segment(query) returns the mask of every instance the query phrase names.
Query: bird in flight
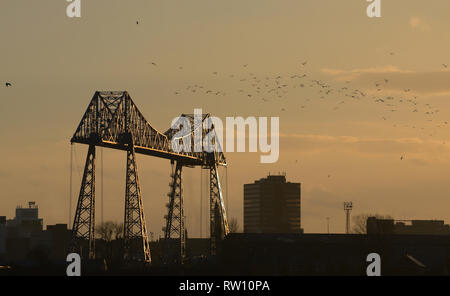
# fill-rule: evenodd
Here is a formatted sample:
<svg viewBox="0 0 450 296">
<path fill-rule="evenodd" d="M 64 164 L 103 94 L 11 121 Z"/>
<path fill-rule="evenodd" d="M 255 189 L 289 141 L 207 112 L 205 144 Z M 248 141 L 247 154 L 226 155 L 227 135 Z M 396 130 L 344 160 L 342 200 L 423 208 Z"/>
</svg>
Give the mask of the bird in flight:
<svg viewBox="0 0 450 296">
<path fill-rule="evenodd" d="M 6 87 L 10 87 L 13 85 L 9 82 L 6 82 L 5 85 Z"/>
</svg>

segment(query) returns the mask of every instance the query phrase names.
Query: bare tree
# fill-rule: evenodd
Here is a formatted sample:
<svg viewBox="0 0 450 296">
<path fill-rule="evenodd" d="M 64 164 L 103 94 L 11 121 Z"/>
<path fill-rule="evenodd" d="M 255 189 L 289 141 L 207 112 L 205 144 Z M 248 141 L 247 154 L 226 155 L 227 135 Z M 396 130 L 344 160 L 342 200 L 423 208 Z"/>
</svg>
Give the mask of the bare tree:
<svg viewBox="0 0 450 296">
<path fill-rule="evenodd" d="M 97 231 L 96 231 L 100 239 L 104 240 L 104 241 L 108 242 L 112 241 L 115 228 L 115 223 L 110 221 L 108 221 L 103 223 L 102 223 L 98 226 Z"/>
<path fill-rule="evenodd" d="M 117 242 L 123 237 L 123 223 L 120 223 L 109 221 L 102 223 L 96 228 L 96 233 L 98 238 L 104 241 L 103 247 L 101 252 L 108 265 L 115 259 L 119 253 L 120 255 L 120 250 L 121 242 Z"/>
<path fill-rule="evenodd" d="M 230 232 L 231 233 L 235 233 L 239 232 L 239 229 L 240 227 L 237 219 L 233 217 L 233 218 L 230 219 L 228 223 L 229 228 Z"/>
<path fill-rule="evenodd" d="M 364 214 L 360 214 L 353 217 L 352 216 L 353 227 L 351 232 L 357 234 L 366 234 L 367 232 L 367 219 L 370 217 L 374 217 L 378 219 L 393 219 L 390 215 L 386 215 L 374 214 L 366 213 Z"/>
<path fill-rule="evenodd" d="M 99 238 L 106 241 L 107 242 L 111 242 L 112 240 L 116 240 L 122 238 L 123 234 L 123 223 L 114 222 L 110 221 L 106 221 L 108 222 L 101 223 L 96 230 L 97 233 Z"/>
<path fill-rule="evenodd" d="M 123 223 L 114 223 L 114 236 L 115 240 L 121 239 L 123 236 Z"/>
</svg>

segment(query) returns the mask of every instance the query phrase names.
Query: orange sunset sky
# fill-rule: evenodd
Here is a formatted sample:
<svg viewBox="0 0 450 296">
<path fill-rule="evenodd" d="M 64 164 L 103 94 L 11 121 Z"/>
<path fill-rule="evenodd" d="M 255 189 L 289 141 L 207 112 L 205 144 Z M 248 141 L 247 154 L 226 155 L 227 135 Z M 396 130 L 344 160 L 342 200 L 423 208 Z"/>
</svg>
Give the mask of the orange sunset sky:
<svg viewBox="0 0 450 296">
<path fill-rule="evenodd" d="M 237 218 L 242 228 L 243 202 L 243 185 L 272 173 L 285 172 L 289 181 L 302 183 L 302 226 L 306 232 L 326 232 L 326 217 L 330 217 L 330 232 L 345 231 L 344 201 L 354 201 L 353 215 L 370 212 L 390 215 L 398 219 L 443 219 L 450 222 L 450 184 L 449 180 L 450 148 L 450 72 L 447 67 L 450 63 L 450 1 L 382 0 L 382 18 L 368 18 L 366 14 L 367 1 L 361 0 L 334 1 L 330 0 L 234 0 L 224 1 L 82 0 L 82 17 L 70 20 L 65 13 L 67 2 L 62 0 L 27 1 L 23 0 L 1 0 L 0 5 L 0 25 L 3 29 L 0 44 L 0 156 L 0 214 L 12 219 L 16 205 L 25 205 L 28 200 L 36 200 L 45 224 L 69 223 L 69 190 L 70 140 L 95 90 L 126 90 L 150 123 L 161 132 L 168 129 L 172 119 L 182 113 L 193 113 L 195 107 L 221 118 L 228 116 L 278 116 L 280 120 L 280 158 L 275 164 L 259 164 L 260 153 L 225 153 L 230 167 L 220 170 L 229 216 Z M 149 232 L 160 236 L 169 188 L 170 161 L 138 155 L 138 165 Z M 122 221 L 123 216 L 126 153 L 104 149 L 104 220 Z M 203 206 L 203 221 L 200 221 L 200 169 L 186 169 L 184 177 L 187 224 L 190 237 L 200 236 L 199 225 L 203 222 L 203 236 L 207 235 L 207 202 Z M 76 204 L 86 151 L 84 145 L 74 145 L 72 215 Z M 97 223 L 101 217 L 99 181 L 97 187 Z M 202 197 L 206 202 L 206 186 Z"/>
</svg>

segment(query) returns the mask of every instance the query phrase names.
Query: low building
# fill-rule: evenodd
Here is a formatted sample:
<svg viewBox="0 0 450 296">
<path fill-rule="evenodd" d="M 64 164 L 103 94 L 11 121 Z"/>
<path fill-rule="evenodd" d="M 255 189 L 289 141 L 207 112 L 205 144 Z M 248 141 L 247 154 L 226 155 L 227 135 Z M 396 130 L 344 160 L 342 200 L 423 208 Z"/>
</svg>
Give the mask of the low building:
<svg viewBox="0 0 450 296">
<path fill-rule="evenodd" d="M 450 227 L 447 223 L 446 225 L 443 220 L 405 220 L 383 219 L 378 219 L 375 217 L 369 217 L 367 220 L 367 234 L 371 235 L 374 234 L 388 234 L 423 235 L 450 235 Z"/>
<path fill-rule="evenodd" d="M 4 216 L 0 216 L 0 257 L 2 257 L 5 255 L 6 251 L 6 217 Z"/>
<path fill-rule="evenodd" d="M 56 261 L 65 261 L 68 252 L 68 248 L 71 236 L 71 231 L 66 224 L 58 224 L 54 225 L 47 225 L 47 228 L 46 232 L 50 234 L 51 240 L 50 259 Z"/>
<path fill-rule="evenodd" d="M 440 235 L 396 235 L 396 234 L 376 236 L 357 234 L 250 234 L 232 233 L 223 242 L 221 257 L 223 268 L 223 274 L 238 276 L 263 276 L 286 275 L 294 276 L 307 275 L 346 275 L 365 276 L 368 265 L 367 258 L 368 254 L 377 253 L 382 258 L 381 275 L 448 275 L 450 264 L 450 236 Z"/>
<path fill-rule="evenodd" d="M 39 218 L 39 211 L 38 207 L 35 202 L 29 202 L 28 207 L 24 208 L 19 205 L 16 209 L 16 214 L 14 219 L 7 220 L 7 228 L 18 232 L 17 235 L 24 237 L 30 237 L 33 232 L 39 232 L 43 230 L 43 219 Z"/>
</svg>

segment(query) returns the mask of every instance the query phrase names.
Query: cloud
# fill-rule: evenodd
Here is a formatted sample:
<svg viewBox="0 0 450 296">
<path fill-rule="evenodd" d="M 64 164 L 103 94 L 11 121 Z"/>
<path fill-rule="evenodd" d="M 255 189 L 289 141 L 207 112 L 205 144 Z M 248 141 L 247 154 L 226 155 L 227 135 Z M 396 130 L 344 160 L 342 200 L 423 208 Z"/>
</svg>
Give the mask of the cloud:
<svg viewBox="0 0 450 296">
<path fill-rule="evenodd" d="M 338 152 L 342 155 L 351 155 L 352 157 L 375 158 L 385 158 L 396 159 L 402 156 L 418 165 L 424 165 L 433 162 L 446 163 L 450 162 L 450 144 L 443 141 L 428 139 L 423 139 L 416 137 L 391 138 L 387 137 L 365 137 L 343 136 L 335 136 L 316 134 L 280 134 L 280 144 L 284 147 L 288 147 L 304 154 L 317 155 L 329 152 L 337 153 Z"/>
<path fill-rule="evenodd" d="M 386 66 L 382 66 L 367 68 L 360 68 L 348 70 L 326 68 L 322 69 L 322 72 L 329 74 L 333 74 L 335 75 L 347 73 L 355 73 L 359 74 L 368 73 L 412 73 L 415 71 L 401 69 L 393 65 L 384 65 Z"/>
<path fill-rule="evenodd" d="M 345 70 L 343 69 L 323 68 L 321 72 L 327 75 L 332 76 L 335 81 L 350 81 L 356 83 L 363 88 L 369 93 L 374 92 L 378 93 L 376 88 L 380 87 L 383 91 L 383 95 L 390 94 L 403 94 L 405 89 L 410 89 L 412 94 L 430 96 L 450 96 L 450 71 L 445 70 L 442 65 L 435 65 L 438 70 L 430 72 L 420 72 L 404 69 L 391 65 L 375 67 Z M 383 82 L 388 79 L 388 83 Z"/>
<path fill-rule="evenodd" d="M 431 27 L 427 22 L 420 18 L 415 16 L 414 16 L 410 18 L 409 24 L 412 29 L 417 30 L 423 32 L 427 32 L 431 30 Z"/>
<path fill-rule="evenodd" d="M 359 77 L 364 74 L 370 73 L 371 74 L 376 74 L 399 73 L 413 73 L 413 71 L 407 70 L 403 70 L 395 66 L 388 65 L 384 66 L 369 68 L 363 68 L 347 70 L 327 68 L 321 69 L 321 72 L 325 74 L 335 76 L 337 81 L 338 80 L 342 81 L 347 80 L 353 80 Z M 350 79 L 346 79 L 347 76 Z"/>
<path fill-rule="evenodd" d="M 410 144 L 422 144 L 426 142 L 431 143 L 441 143 L 441 142 L 429 140 L 426 141 L 419 138 L 393 138 L 371 137 L 365 137 L 343 136 L 335 136 L 315 134 L 280 134 L 280 137 L 291 138 L 295 138 L 309 141 L 313 142 L 317 142 L 338 143 L 381 143 L 389 142 L 393 143 Z"/>
<path fill-rule="evenodd" d="M 315 213 L 308 210 L 313 207 L 317 208 L 338 209 L 342 208 L 342 201 L 344 198 L 337 192 L 332 191 L 326 188 L 318 186 L 314 186 L 311 188 L 303 188 L 303 194 L 304 196 L 303 201 L 307 206 L 303 212 L 307 212 L 314 215 Z"/>
</svg>

